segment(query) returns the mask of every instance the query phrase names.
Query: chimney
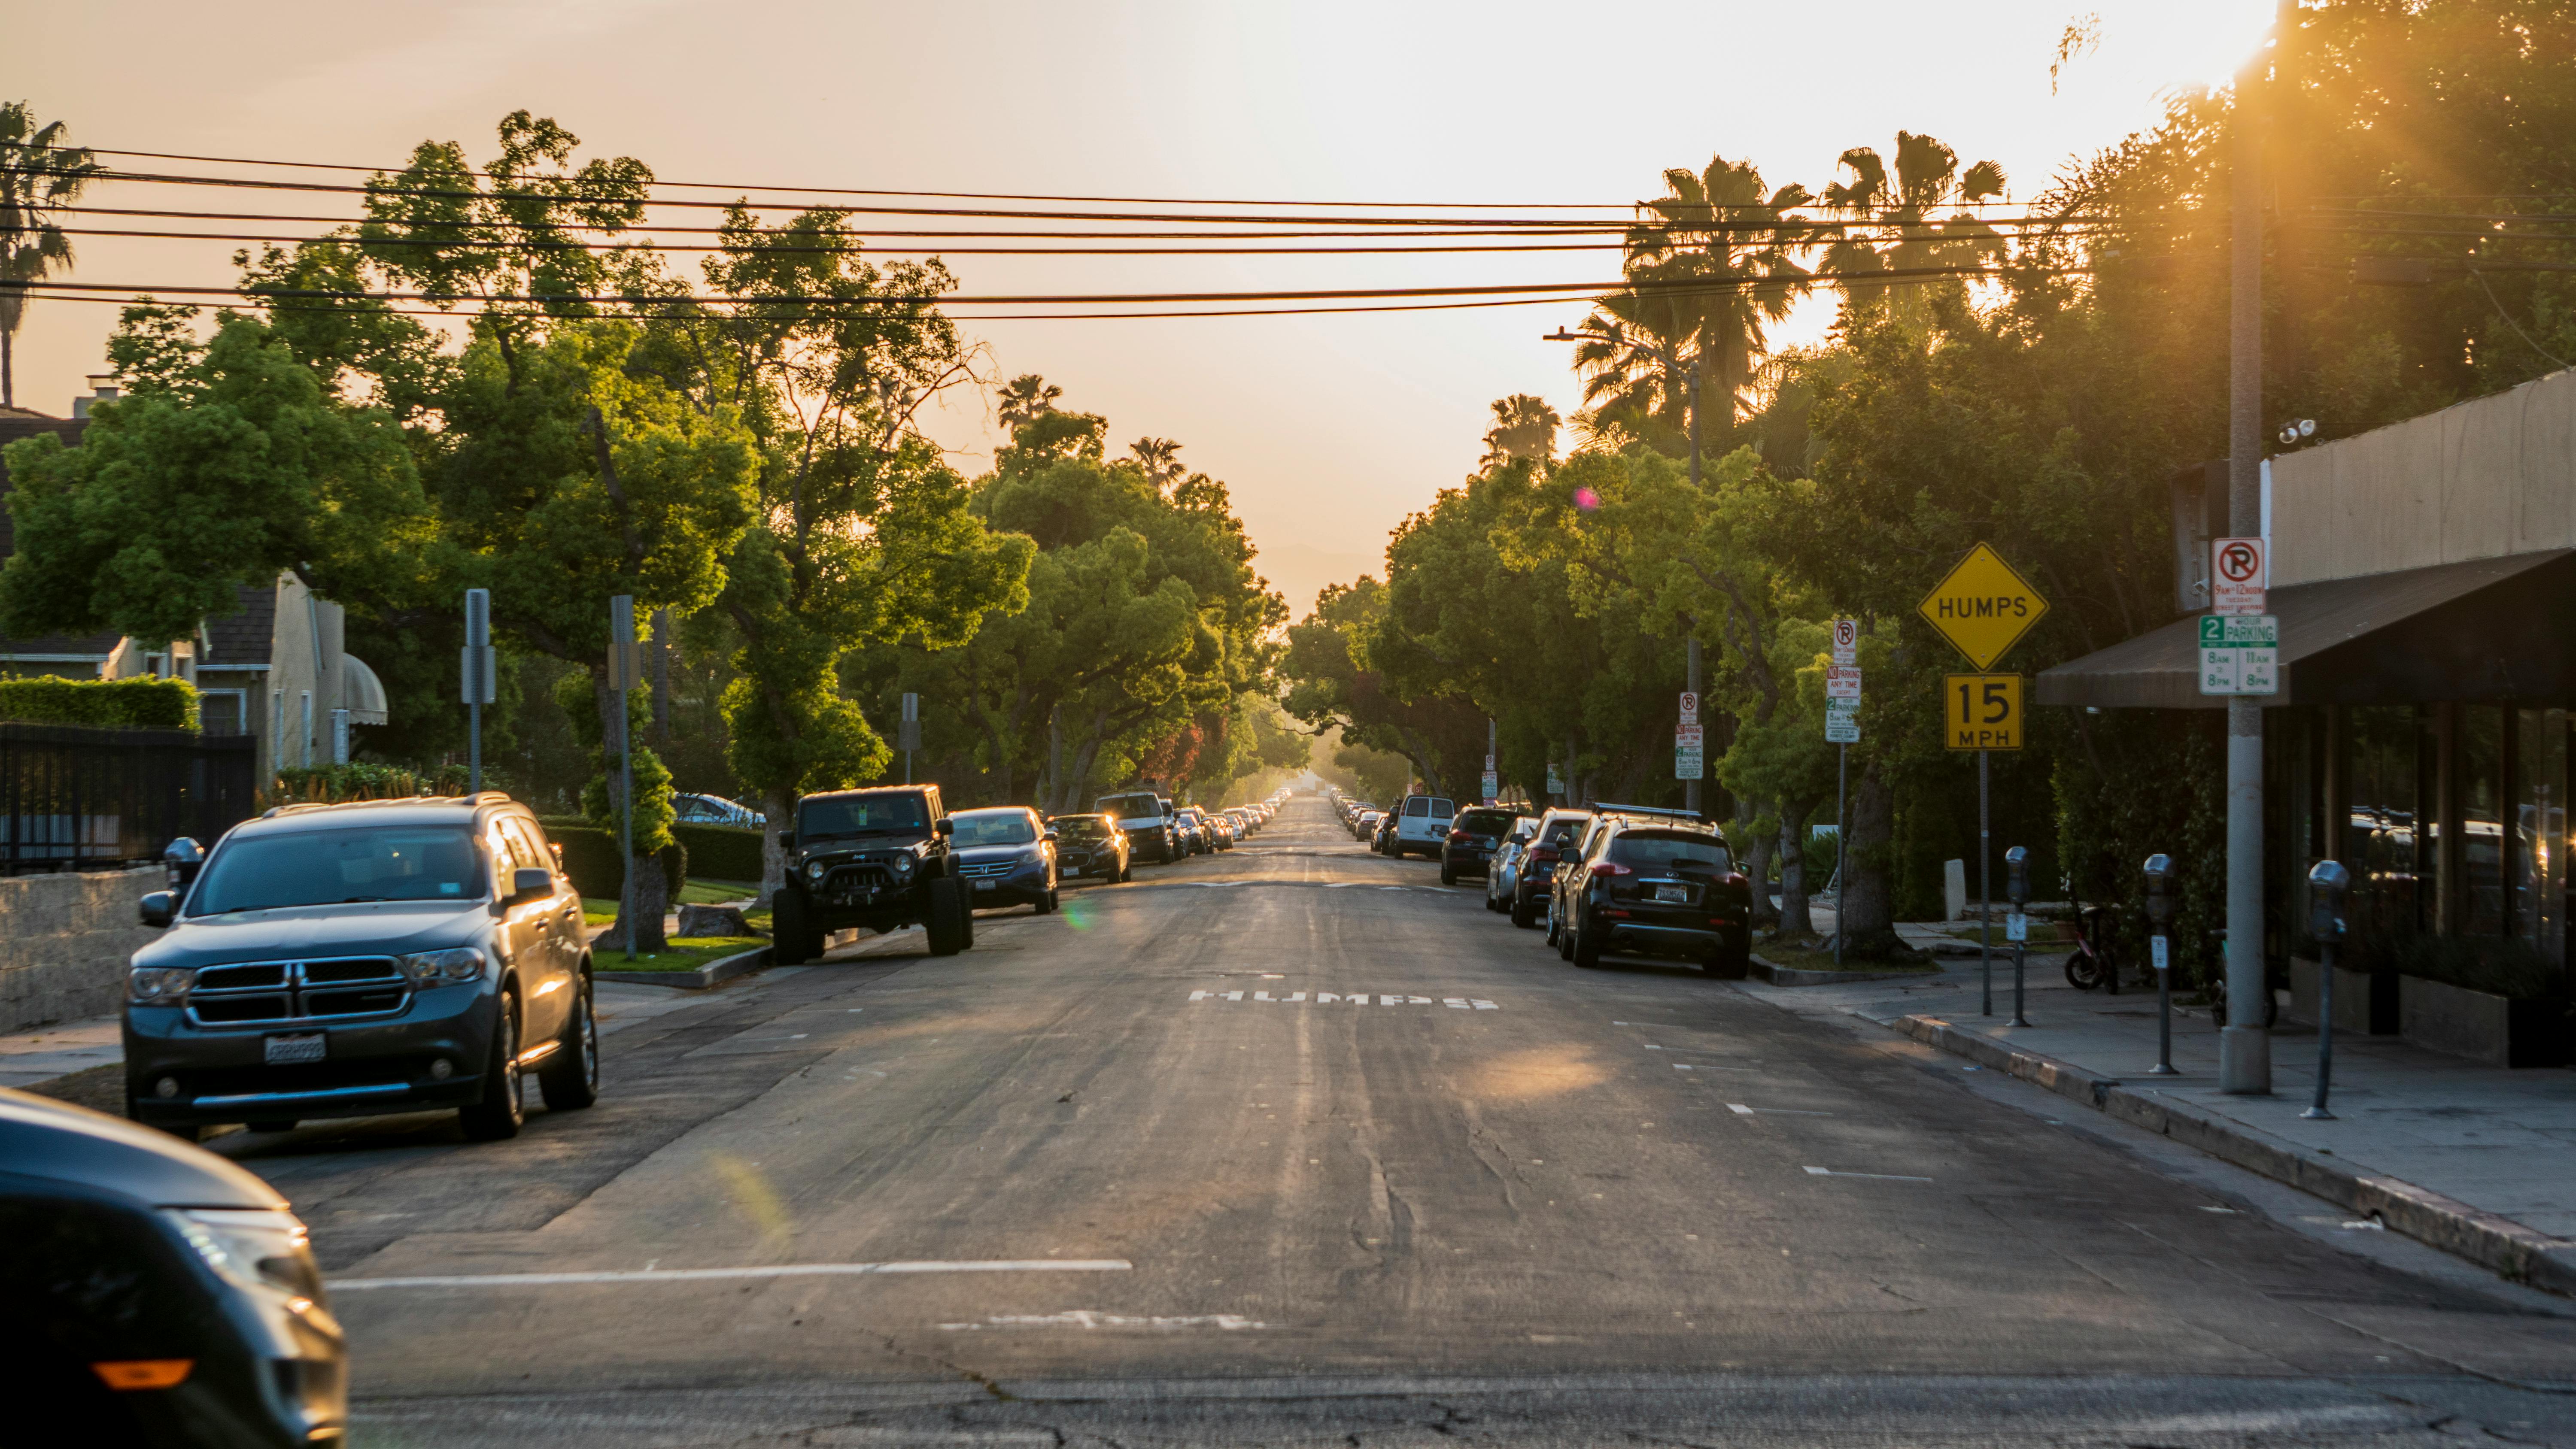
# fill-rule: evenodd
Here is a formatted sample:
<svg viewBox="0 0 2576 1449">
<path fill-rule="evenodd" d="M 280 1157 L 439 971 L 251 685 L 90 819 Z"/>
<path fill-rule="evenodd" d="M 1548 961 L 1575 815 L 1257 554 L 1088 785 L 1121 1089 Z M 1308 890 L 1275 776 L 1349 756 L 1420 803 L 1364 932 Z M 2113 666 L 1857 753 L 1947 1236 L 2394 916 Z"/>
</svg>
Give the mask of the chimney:
<svg viewBox="0 0 2576 1449">
<path fill-rule="evenodd" d="M 113 400 L 121 396 L 116 374 L 90 374 L 87 379 L 93 390 L 92 395 L 74 398 L 72 415 L 74 419 L 85 420 L 92 417 L 92 407 L 99 401 Z"/>
</svg>

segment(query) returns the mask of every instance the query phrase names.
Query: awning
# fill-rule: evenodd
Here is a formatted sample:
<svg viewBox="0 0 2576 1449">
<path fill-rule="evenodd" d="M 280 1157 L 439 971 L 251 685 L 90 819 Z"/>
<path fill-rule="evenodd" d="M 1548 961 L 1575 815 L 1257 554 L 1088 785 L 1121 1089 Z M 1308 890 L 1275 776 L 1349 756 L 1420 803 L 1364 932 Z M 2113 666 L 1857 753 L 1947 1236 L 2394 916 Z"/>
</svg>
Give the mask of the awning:
<svg viewBox="0 0 2576 1449">
<path fill-rule="evenodd" d="M 357 657 L 343 653 L 342 658 L 342 706 L 348 709 L 352 724 L 382 725 L 388 722 L 388 703 L 386 693 L 377 675 Z"/>
<path fill-rule="evenodd" d="M 2281 692 L 2256 698 L 2265 706 L 2480 701 L 2576 702 L 2576 550 L 2560 549 L 2305 584 L 2271 591 L 2267 604 L 2279 623 Z M 2195 615 L 2038 674 L 2036 703 L 2120 708 L 2220 708 L 2227 699 L 2198 693 L 2199 621 Z"/>
</svg>

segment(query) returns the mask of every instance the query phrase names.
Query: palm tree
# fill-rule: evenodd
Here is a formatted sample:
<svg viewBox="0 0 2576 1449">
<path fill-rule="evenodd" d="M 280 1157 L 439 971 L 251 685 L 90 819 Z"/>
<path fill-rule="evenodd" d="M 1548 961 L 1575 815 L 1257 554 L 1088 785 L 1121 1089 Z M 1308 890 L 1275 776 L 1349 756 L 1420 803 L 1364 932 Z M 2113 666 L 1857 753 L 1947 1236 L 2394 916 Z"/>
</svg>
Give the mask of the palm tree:
<svg viewBox="0 0 2576 1449">
<path fill-rule="evenodd" d="M 1651 419 L 1695 437 L 1694 416 L 1702 369 L 1696 313 L 1690 299 L 1676 291 L 1641 292 L 1623 291 L 1595 299 L 1595 310 L 1572 330 L 1577 339 L 1573 365 L 1585 377 L 1583 397 L 1587 412 L 1596 419 L 1615 414 Z M 1693 452 L 1693 479 L 1697 481 L 1697 453 Z"/>
<path fill-rule="evenodd" d="M 1140 439 L 1130 445 L 1130 453 L 1142 466 L 1148 479 L 1160 493 L 1184 477 L 1184 468 L 1176 456 L 1183 445 L 1173 440 L 1148 436 Z"/>
<path fill-rule="evenodd" d="M 59 211 L 75 201 L 91 179 L 106 170 L 88 149 L 65 146 L 66 125 L 59 121 L 37 125 L 27 102 L 0 103 L 0 406 L 14 406 L 13 340 L 25 317 L 26 283 L 43 279 L 57 267 L 69 268 L 74 250 L 56 218 Z"/>
<path fill-rule="evenodd" d="M 1545 462 L 1553 459 L 1556 434 L 1563 421 L 1553 407 L 1540 397 L 1518 393 L 1490 404 L 1497 424 L 1484 435 L 1487 449 L 1478 466 L 1489 470 L 1519 458 L 1533 458 Z"/>
<path fill-rule="evenodd" d="M 1781 321 L 1812 282 L 1792 254 L 1815 241 L 1815 226 L 1793 214 L 1815 201 L 1805 188 L 1794 184 L 1767 191 L 1759 171 L 1749 163 L 1728 163 L 1719 155 L 1699 174 L 1676 167 L 1665 172 L 1668 195 L 1645 204 L 1646 216 L 1629 232 L 1627 269 L 1631 277 L 1668 284 L 1706 280 L 1710 289 L 1671 287 L 1695 313 L 1699 343 L 1731 428 L 1767 345 L 1766 328 Z M 1690 403 L 1694 454 L 1698 448 L 1698 397 Z"/>
<path fill-rule="evenodd" d="M 1828 209 L 1859 224 L 1857 228 L 1837 227 L 1837 237 L 1825 254 L 1826 269 L 1851 277 L 1872 272 L 1901 271 L 1981 261 L 2002 253 L 2001 234 L 1966 207 L 2004 194 L 2007 182 L 2005 171 L 1992 160 L 1977 162 L 1961 173 L 1956 152 L 1931 136 L 1899 131 L 1892 177 L 1886 160 L 1869 147 L 1851 148 L 1838 159 L 1852 179 L 1827 186 L 1822 199 Z M 1856 302 L 1891 295 L 1896 282 L 1845 281 L 1841 284 L 1846 296 Z M 1945 219 L 1933 215 L 1940 207 L 1956 204 L 1961 208 Z"/>
<path fill-rule="evenodd" d="M 1040 374 L 1030 373 L 1014 378 L 997 390 L 999 420 L 1006 430 L 1015 431 L 1019 426 L 1055 409 L 1054 402 L 1064 394 L 1060 386 L 1047 384 Z"/>
</svg>

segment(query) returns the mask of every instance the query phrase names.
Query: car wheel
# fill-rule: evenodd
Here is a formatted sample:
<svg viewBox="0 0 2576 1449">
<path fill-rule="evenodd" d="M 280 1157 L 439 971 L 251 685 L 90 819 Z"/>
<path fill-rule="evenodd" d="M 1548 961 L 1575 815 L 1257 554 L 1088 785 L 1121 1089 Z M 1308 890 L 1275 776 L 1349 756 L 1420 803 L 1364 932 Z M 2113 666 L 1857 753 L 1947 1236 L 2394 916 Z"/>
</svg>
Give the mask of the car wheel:
<svg viewBox="0 0 2576 1449">
<path fill-rule="evenodd" d="M 1725 941 L 1709 959 L 1707 966 L 1708 972 L 1719 979 L 1736 980 L 1746 979 L 1750 973 L 1750 951 L 1749 934 L 1729 932 Z"/>
<path fill-rule="evenodd" d="M 1516 891 L 1508 909 L 1510 920 L 1513 926 L 1526 929 L 1537 926 L 1537 914 L 1534 902 L 1525 899 L 1523 895 Z"/>
<path fill-rule="evenodd" d="M 1058 887 L 1051 885 L 1035 904 L 1035 912 L 1041 915 L 1053 913 L 1058 907 Z"/>
<path fill-rule="evenodd" d="M 1570 928 L 1560 927 L 1555 934 L 1556 948 L 1561 961 L 1572 961 L 1573 934 Z"/>
<path fill-rule="evenodd" d="M 483 1078 L 483 1100 L 460 1110 L 458 1119 L 467 1139 L 477 1141 L 505 1140 L 516 1136 L 524 1122 L 523 1076 L 517 1060 L 519 1051 L 518 1010 L 514 992 L 504 992 L 499 1000 L 491 1050 Z"/>
<path fill-rule="evenodd" d="M 1559 931 L 1559 923 L 1551 901 L 1549 908 L 1544 917 L 1544 942 L 1552 947 L 1558 943 Z"/>
<path fill-rule="evenodd" d="M 1126 883 L 1132 880 L 1132 861 L 1120 866 L 1114 878 L 1117 883 Z"/>
<path fill-rule="evenodd" d="M 783 887 L 774 894 L 772 904 L 772 963 L 783 966 L 802 965 L 817 953 L 807 940 L 809 928 L 807 907 L 800 893 L 792 887 Z"/>
<path fill-rule="evenodd" d="M 1442 886 L 1455 886 L 1459 875 L 1453 867 L 1444 862 L 1441 869 L 1440 878 Z"/>
<path fill-rule="evenodd" d="M 538 1072 L 542 1098 L 550 1110 L 575 1110 L 590 1107 L 597 1099 L 600 1057 L 592 985 L 586 974 L 578 981 L 575 1007 L 562 1032 L 557 1050 Z"/>
<path fill-rule="evenodd" d="M 1582 914 L 1578 911 L 1574 919 L 1568 958 L 1578 967 L 1588 969 L 1597 968 L 1600 962 L 1601 951 L 1597 932 L 1584 929 Z"/>
<path fill-rule="evenodd" d="M 957 881 L 947 876 L 928 881 L 926 889 L 928 909 L 924 924 L 930 954 L 941 957 L 953 956 L 965 948 L 965 935 L 971 921 L 970 910 L 962 895 Z"/>
</svg>

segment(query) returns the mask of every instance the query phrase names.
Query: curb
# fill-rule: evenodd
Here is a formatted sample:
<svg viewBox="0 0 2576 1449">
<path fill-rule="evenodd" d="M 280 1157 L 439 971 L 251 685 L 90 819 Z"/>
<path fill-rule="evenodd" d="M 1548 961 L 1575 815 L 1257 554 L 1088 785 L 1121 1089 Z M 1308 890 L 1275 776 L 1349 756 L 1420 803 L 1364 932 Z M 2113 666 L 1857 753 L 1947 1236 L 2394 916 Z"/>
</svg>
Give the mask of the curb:
<svg viewBox="0 0 2576 1449">
<path fill-rule="evenodd" d="M 2316 1196 L 2431 1246 L 2495 1271 L 2507 1279 L 2563 1295 L 2576 1296 L 2576 1240 L 2561 1239 L 2401 1180 L 2358 1172 L 2320 1154 L 2210 1112 L 2043 1055 L 2015 1049 L 1932 1016 L 1909 1015 L 1884 1023 L 1913 1039 L 2027 1081 L 2111 1116 Z"/>
<path fill-rule="evenodd" d="M 1779 988 L 1861 983 L 1935 976 L 1938 971 L 1920 970 L 1868 972 L 1858 971 L 1830 971 L 1780 966 L 1755 953 L 1750 956 L 1751 976 Z"/>
<path fill-rule="evenodd" d="M 593 969 L 593 980 L 671 987 L 681 989 L 703 989 L 766 967 L 770 964 L 771 947 L 763 945 L 723 958 L 691 971 L 622 971 Z"/>
</svg>

